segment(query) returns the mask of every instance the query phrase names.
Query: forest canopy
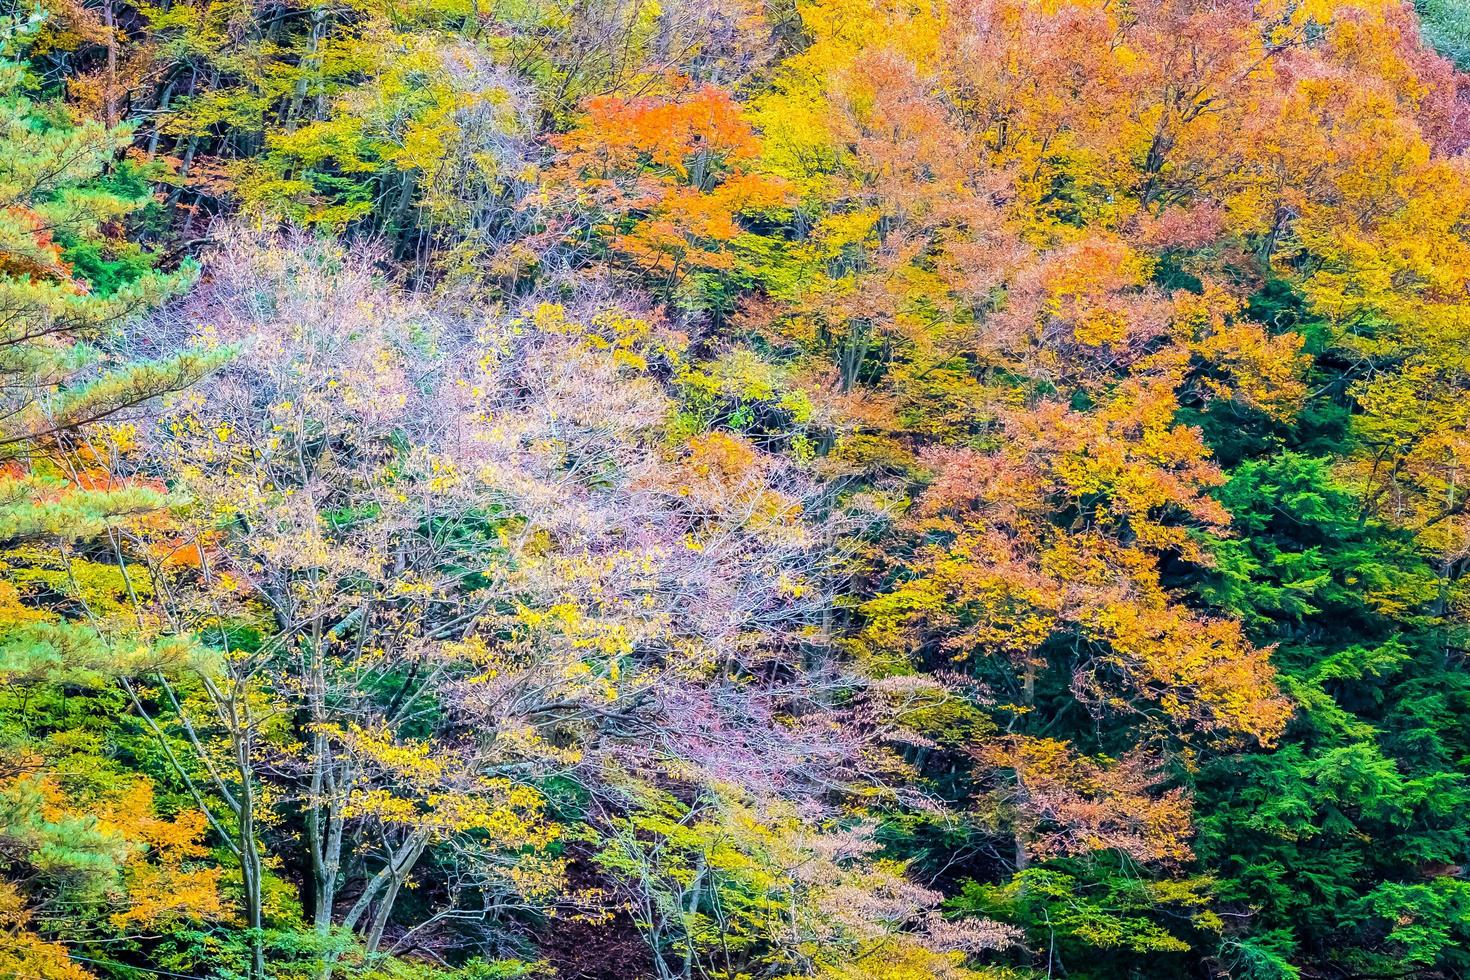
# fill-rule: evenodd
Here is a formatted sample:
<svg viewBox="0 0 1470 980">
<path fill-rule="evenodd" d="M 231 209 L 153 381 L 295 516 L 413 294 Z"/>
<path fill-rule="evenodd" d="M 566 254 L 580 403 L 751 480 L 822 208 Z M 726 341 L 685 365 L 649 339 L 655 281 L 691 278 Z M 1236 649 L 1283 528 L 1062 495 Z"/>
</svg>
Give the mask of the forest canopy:
<svg viewBox="0 0 1470 980">
<path fill-rule="evenodd" d="M 14 0 L 0 8 L 0 978 L 19 980 L 1166 980 L 1363 980 L 1470 977 L 1470 7 L 1454 0 L 209 0 Z"/>
</svg>

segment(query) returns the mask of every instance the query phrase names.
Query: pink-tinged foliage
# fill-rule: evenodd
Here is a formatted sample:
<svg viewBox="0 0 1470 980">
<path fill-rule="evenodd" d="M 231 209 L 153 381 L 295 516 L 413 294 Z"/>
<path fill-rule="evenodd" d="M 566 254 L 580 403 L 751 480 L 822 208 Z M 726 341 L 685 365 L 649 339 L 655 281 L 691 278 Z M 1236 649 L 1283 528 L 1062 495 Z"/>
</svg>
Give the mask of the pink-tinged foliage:
<svg viewBox="0 0 1470 980">
<path fill-rule="evenodd" d="M 211 545 L 208 574 L 179 605 L 184 615 L 267 615 L 274 635 L 263 649 L 231 658 L 230 675 L 264 702 L 294 700 L 304 706 L 303 742 L 261 755 L 258 776 L 313 815 L 312 858 L 319 877 L 317 922 L 365 929 L 370 946 L 432 936 L 435 923 L 464 913 L 464 904 L 593 902 L 559 892 L 560 864 L 539 852 L 561 833 L 547 821 L 538 785 L 548 775 L 573 779 L 616 814 L 628 779 L 781 803 L 816 820 L 862 768 L 865 733 L 838 704 L 856 682 L 838 671 L 826 633 L 837 524 L 817 480 L 732 433 L 668 442 L 672 405 L 654 370 L 680 354 L 681 337 L 604 294 L 466 314 L 389 286 L 376 275 L 371 258 L 306 238 L 227 233 L 198 293 L 160 319 L 152 336 L 237 346 L 240 357 L 173 406 L 152 437 L 149 463 L 189 499 L 181 519 Z M 424 852 L 459 855 L 457 887 L 427 920 L 396 934 L 385 911 Z M 897 877 L 891 883 L 908 920 L 938 899 Z M 352 901 L 352 849 L 366 862 L 365 899 Z"/>
</svg>

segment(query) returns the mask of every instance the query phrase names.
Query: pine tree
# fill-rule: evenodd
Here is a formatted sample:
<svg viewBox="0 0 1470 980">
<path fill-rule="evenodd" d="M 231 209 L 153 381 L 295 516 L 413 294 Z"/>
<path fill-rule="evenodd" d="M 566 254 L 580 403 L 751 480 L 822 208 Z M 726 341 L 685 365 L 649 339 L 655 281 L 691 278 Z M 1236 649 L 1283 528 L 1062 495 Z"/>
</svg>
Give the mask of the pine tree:
<svg viewBox="0 0 1470 980">
<path fill-rule="evenodd" d="M 149 268 L 149 259 L 116 240 L 120 223 L 146 203 L 146 197 L 126 196 L 110 187 L 114 158 L 129 141 L 131 132 L 92 120 L 74 122 L 63 107 L 36 100 L 20 53 L 39 20 L 0 27 L 0 464 L 0 539 L 13 540 L 45 533 L 77 537 L 98 532 L 109 516 L 157 505 L 156 494 L 134 488 L 100 489 L 78 485 L 74 466 L 63 459 L 67 444 L 82 427 L 114 417 L 198 379 L 219 357 L 195 351 L 157 361 L 130 359 L 121 342 L 121 326 L 134 314 L 163 301 L 191 279 L 188 268 L 169 275 Z M 100 285 L 79 273 L 78 263 L 92 266 Z"/>
</svg>

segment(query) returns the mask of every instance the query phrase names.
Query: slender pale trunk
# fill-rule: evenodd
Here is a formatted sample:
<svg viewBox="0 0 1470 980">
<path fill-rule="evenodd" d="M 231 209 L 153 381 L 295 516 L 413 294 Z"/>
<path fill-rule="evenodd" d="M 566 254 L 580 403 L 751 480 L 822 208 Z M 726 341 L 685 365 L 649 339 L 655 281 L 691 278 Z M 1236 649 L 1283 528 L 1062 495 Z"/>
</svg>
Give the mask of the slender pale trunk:
<svg viewBox="0 0 1470 980">
<path fill-rule="evenodd" d="M 252 723 L 248 717 L 248 707 L 242 712 L 237 690 L 232 691 L 226 704 L 233 737 L 235 762 L 240 780 L 237 815 L 239 828 L 238 843 L 242 874 L 246 922 L 250 932 L 251 959 L 250 980 L 264 980 L 262 866 L 256 828 L 252 752 Z"/>
<path fill-rule="evenodd" d="M 160 125 L 162 121 L 161 117 L 168 109 L 175 86 L 175 80 L 170 80 L 165 87 L 160 97 L 156 112 L 152 130 L 149 136 L 146 153 L 149 161 L 153 160 L 156 155 L 161 135 Z"/>
<path fill-rule="evenodd" d="M 687 904 L 685 921 L 682 925 L 685 937 L 685 953 L 682 974 L 683 980 L 692 980 L 694 968 L 694 938 L 689 929 L 689 924 L 698 910 L 698 904 L 707 868 L 705 855 L 701 853 L 696 865 L 696 872 L 690 888 Z"/>
<path fill-rule="evenodd" d="M 309 76 L 311 72 L 318 70 L 320 59 L 319 53 L 321 41 L 325 32 L 326 16 L 325 10 L 319 8 L 311 11 L 312 24 L 309 35 L 307 52 L 300 65 L 300 74 L 295 84 L 292 99 L 284 123 L 284 129 L 289 133 L 295 132 L 304 110 L 309 84 Z"/>
<path fill-rule="evenodd" d="M 415 831 L 396 849 L 390 851 L 386 864 L 366 885 L 360 897 L 343 918 L 341 924 L 345 929 L 354 930 L 374 904 L 378 902 L 366 937 L 368 951 L 375 951 L 387 922 L 391 915 L 401 885 L 416 864 L 428 844 L 428 833 Z M 331 980 L 336 964 L 336 956 L 327 958 L 317 980 Z"/>
<path fill-rule="evenodd" d="M 106 0 L 103 9 L 104 24 L 107 38 L 106 55 L 106 68 L 107 72 L 106 89 L 104 95 L 104 112 L 106 123 L 109 128 L 117 125 L 117 43 L 114 5 L 113 0 Z"/>
<path fill-rule="evenodd" d="M 403 860 L 394 867 L 379 899 L 366 941 L 366 948 L 369 953 L 376 952 L 381 941 L 382 935 L 394 907 L 400 888 L 427 845 L 427 838 L 412 842 Z"/>
<path fill-rule="evenodd" d="M 840 385 L 843 392 L 851 391 L 856 382 L 861 366 L 870 346 L 870 332 L 866 323 L 860 320 L 850 321 L 848 338 L 841 351 L 839 367 L 840 371 Z"/>
</svg>

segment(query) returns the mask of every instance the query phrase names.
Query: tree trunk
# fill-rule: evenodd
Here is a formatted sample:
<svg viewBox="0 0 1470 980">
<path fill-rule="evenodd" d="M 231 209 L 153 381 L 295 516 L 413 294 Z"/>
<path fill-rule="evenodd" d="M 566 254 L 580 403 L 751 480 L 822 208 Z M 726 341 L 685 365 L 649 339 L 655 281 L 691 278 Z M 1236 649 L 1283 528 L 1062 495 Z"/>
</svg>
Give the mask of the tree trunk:
<svg viewBox="0 0 1470 980">
<path fill-rule="evenodd" d="M 117 75 L 117 45 L 114 4 L 112 0 L 106 0 L 103 7 L 103 17 L 107 35 L 106 50 L 106 65 L 107 75 L 104 96 L 104 115 L 106 123 L 109 128 L 116 126 L 118 122 L 116 105 Z"/>
</svg>

